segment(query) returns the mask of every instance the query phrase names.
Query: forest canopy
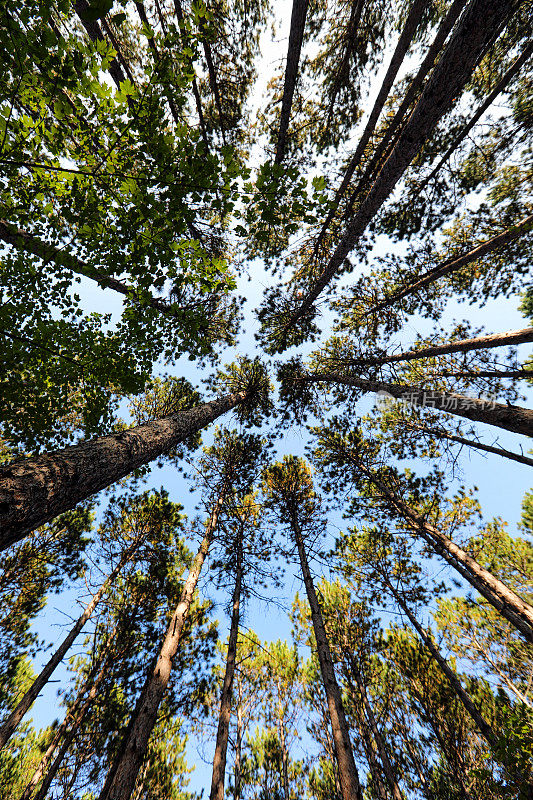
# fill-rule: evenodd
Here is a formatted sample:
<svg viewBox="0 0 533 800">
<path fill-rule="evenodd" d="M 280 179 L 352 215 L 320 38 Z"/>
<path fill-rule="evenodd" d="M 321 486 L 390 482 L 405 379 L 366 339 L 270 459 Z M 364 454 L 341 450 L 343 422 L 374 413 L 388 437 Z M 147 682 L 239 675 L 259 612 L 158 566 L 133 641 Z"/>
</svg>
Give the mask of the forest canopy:
<svg viewBox="0 0 533 800">
<path fill-rule="evenodd" d="M 528 405 L 533 381 L 532 184 L 533 3 L 520 0 L 5 0 L 0 11 L 0 693 L 0 800 L 423 800 L 531 800 L 533 793 L 533 492 L 525 492 L 520 510 L 503 493 L 489 498 L 488 469 L 521 487 L 532 464 L 533 411 Z"/>
</svg>

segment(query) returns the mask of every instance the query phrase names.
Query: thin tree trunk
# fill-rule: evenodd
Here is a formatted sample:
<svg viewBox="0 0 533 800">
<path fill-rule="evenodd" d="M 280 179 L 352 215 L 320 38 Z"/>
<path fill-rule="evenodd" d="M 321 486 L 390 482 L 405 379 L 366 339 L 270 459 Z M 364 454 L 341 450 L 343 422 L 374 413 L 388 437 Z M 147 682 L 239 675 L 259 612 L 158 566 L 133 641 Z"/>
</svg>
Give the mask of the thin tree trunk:
<svg viewBox="0 0 533 800">
<path fill-rule="evenodd" d="M 81 723 L 96 697 L 99 687 L 105 676 L 110 659 L 110 654 L 108 653 L 98 674 L 90 687 L 85 702 L 82 703 L 83 696 L 91 682 L 90 680 L 85 682 L 76 699 L 56 732 L 52 741 L 49 745 L 19 800 L 30 800 L 36 787 L 44 776 L 44 780 L 34 800 L 41 800 L 45 797 L 61 763 Z M 51 767 L 46 771 L 51 759 L 61 743 L 61 748 Z M 116 634 L 116 628 L 112 635 Z M 67 733 L 70 724 L 70 729 Z"/>
<path fill-rule="evenodd" d="M 528 604 L 504 583 L 482 566 L 472 557 L 434 526 L 426 522 L 422 517 L 407 506 L 397 495 L 357 461 L 359 468 L 379 490 L 395 510 L 442 556 L 524 636 L 529 642 L 533 643 L 533 607 Z"/>
<path fill-rule="evenodd" d="M 417 192 L 422 191 L 446 163 L 462 141 L 464 141 L 472 129 L 494 101 L 497 97 L 509 84 L 519 72 L 523 65 L 530 59 L 533 54 L 533 44 L 529 44 L 518 58 L 512 64 L 486 98 L 472 117 L 454 140 L 444 155 L 439 160 L 437 164 L 417 188 Z"/>
<path fill-rule="evenodd" d="M 234 800 L 241 800 L 241 767 L 242 745 L 243 718 L 242 705 L 242 696 L 241 686 L 239 680 L 239 697 L 237 705 L 236 714 L 237 723 L 236 728 L 235 754 L 234 769 Z"/>
<path fill-rule="evenodd" d="M 77 0 L 74 4 L 74 8 L 88 35 L 92 42 L 102 41 L 106 43 L 106 39 L 98 21 L 91 19 L 91 8 L 87 0 Z M 126 80 L 125 76 L 119 63 L 115 57 L 110 63 L 108 70 L 116 86 L 120 89 L 121 84 Z"/>
<path fill-rule="evenodd" d="M 398 291 L 393 293 L 364 313 L 364 318 L 391 306 L 399 300 L 435 282 L 439 279 L 456 271 L 469 264 L 477 261 L 487 254 L 496 250 L 530 232 L 533 228 L 533 215 L 530 215 L 501 233 L 482 243 L 460 256 L 455 256 L 430 269 L 417 280 Z"/>
<path fill-rule="evenodd" d="M 199 119 L 200 128 L 202 133 L 202 137 L 207 151 L 209 151 L 209 144 L 206 126 L 199 92 L 196 77 L 193 77 L 192 82 L 192 88 Z M 183 47 L 187 46 L 189 43 L 187 42 L 183 11 L 180 0 L 174 0 L 174 8 L 177 19 L 181 26 L 181 32 L 183 39 Z M 194 72 L 193 66 L 191 61 L 190 65 L 191 71 Z"/>
<path fill-rule="evenodd" d="M 234 586 L 232 615 L 226 662 L 226 666 L 222 691 L 213 767 L 210 796 L 210 800 L 224 800 L 224 792 L 225 772 L 233 690 L 233 683 L 235 671 L 237 643 L 239 626 L 243 571 L 243 526 L 241 525 L 238 535 L 236 561 L 235 588 Z"/>
<path fill-rule="evenodd" d="M 282 759 L 282 775 L 284 795 L 284 800 L 290 800 L 289 780 L 288 771 L 288 757 L 285 733 L 285 728 L 281 714 L 278 714 L 278 731 L 280 739 L 280 743 Z"/>
<path fill-rule="evenodd" d="M 395 777 L 394 770 L 390 761 L 385 743 L 378 728 L 371 704 L 368 699 L 365 683 L 362 675 L 356 663 L 356 659 L 350 656 L 350 669 L 356 681 L 362 700 L 366 717 L 380 756 L 380 758 L 391 793 L 394 800 L 403 800 L 403 796 Z"/>
<path fill-rule="evenodd" d="M 493 34 L 514 12 L 518 6 L 517 0 L 472 0 L 444 51 L 398 139 L 394 148 L 380 172 L 378 177 L 350 224 L 321 275 L 288 320 L 285 329 L 292 327 L 311 307 L 323 290 L 333 278 L 371 221 L 391 194 L 410 163 L 430 136 L 438 123 L 462 92 Z"/>
<path fill-rule="evenodd" d="M 386 74 L 370 115 L 360 140 L 347 168 L 341 184 L 335 194 L 332 206 L 317 238 L 314 249 L 314 255 L 316 256 L 321 243 L 334 216 L 340 202 L 348 186 L 356 168 L 360 162 L 368 145 L 389 94 L 424 12 L 428 5 L 428 0 L 415 0 L 410 11 L 394 52 Z"/>
<path fill-rule="evenodd" d="M 281 112 L 275 158 L 275 163 L 280 164 L 284 157 L 286 148 L 288 127 L 297 77 L 308 5 L 308 0 L 293 0 L 290 31 L 287 56 Z"/>
<path fill-rule="evenodd" d="M 342 792 L 344 800 L 361 800 L 362 796 L 358 775 L 349 735 L 349 731 L 342 703 L 341 694 L 336 678 L 331 654 L 324 624 L 306 555 L 303 539 L 302 531 L 294 511 L 291 516 L 291 526 L 295 536 L 306 591 L 311 613 L 323 683 L 327 699 L 329 712 Z"/>
<path fill-rule="evenodd" d="M 486 452 L 500 456 L 529 466 L 533 466 L 533 459 L 526 456 L 503 449 L 488 445 L 453 434 L 441 430 L 419 426 L 406 422 L 406 427 L 426 433 L 430 435 Z"/>
<path fill-rule="evenodd" d="M 350 676 L 346 670 L 345 675 L 348 685 L 354 696 L 354 706 L 353 713 L 355 721 L 365 753 L 375 787 L 379 800 L 390 800 L 381 777 L 381 772 L 375 749 L 375 745 L 365 726 L 365 721 L 362 713 L 355 698 L 355 688 Z"/>
<path fill-rule="evenodd" d="M 243 391 L 221 397 L 191 409 L 161 418 L 116 434 L 100 437 L 44 455 L 16 460 L 0 468 L 0 549 L 4 549 L 20 540 L 28 533 L 106 487 L 171 449 L 205 427 L 221 415 L 232 409 L 247 396 Z"/>
<path fill-rule="evenodd" d="M 475 421 L 480 422 L 527 436 L 533 436 L 533 411 L 519 406 L 505 405 L 488 400 L 460 395 L 456 393 L 416 388 L 412 386 L 363 379 L 333 372 L 321 374 L 310 374 L 295 380 L 301 381 L 320 382 L 352 386 L 360 389 L 364 392 L 372 392 L 388 395 L 416 406 L 428 407 Z"/>
<path fill-rule="evenodd" d="M 101 598 L 139 546 L 142 540 L 138 538 L 122 555 L 117 565 L 101 586 L 69 632 L 25 694 L 0 728 L 0 750 L 4 747 L 16 730 L 20 722 L 47 683 L 54 671 L 61 662 L 88 620 L 92 615 Z"/>
<path fill-rule="evenodd" d="M 167 690 L 173 661 L 177 653 L 182 632 L 204 562 L 216 532 L 220 510 L 224 501 L 226 491 L 224 487 L 208 521 L 205 535 L 195 558 L 184 586 L 180 600 L 171 619 L 154 668 L 150 670 L 122 745 L 107 777 L 99 800 L 128 800 L 134 787 L 136 779 L 147 749 L 150 736 L 157 719 L 158 710 Z"/>
<path fill-rule="evenodd" d="M 367 365 L 378 365 L 389 363 L 415 360 L 460 352 L 464 353 L 474 350 L 480 350 L 506 346 L 514 346 L 525 343 L 533 342 L 533 326 L 524 329 L 487 335 L 450 342 L 445 344 L 430 346 L 415 350 L 411 350 L 395 354 L 381 356 L 356 358 L 345 363 L 358 366 Z M 533 225 L 533 215 L 531 219 Z"/>
<path fill-rule="evenodd" d="M 483 656 L 501 680 L 514 695 L 525 705 L 529 708 L 533 710 L 533 704 L 527 697 L 509 678 L 500 667 L 497 662 L 492 659 L 486 649 L 478 640 L 475 634 L 475 630 L 474 628 L 473 637 L 473 645 L 478 652 Z"/>
<path fill-rule="evenodd" d="M 4 220 L 0 220 L 0 239 L 21 251 L 35 255 L 45 262 L 51 262 L 66 267 L 76 274 L 81 275 L 95 281 L 102 289 L 109 288 L 125 296 L 135 300 L 137 290 L 89 265 L 65 248 L 56 246 L 41 240 L 33 234 L 8 223 Z M 171 304 L 150 295 L 146 296 L 143 290 L 142 299 L 143 303 L 165 314 L 176 315 Z"/>
<path fill-rule="evenodd" d="M 349 67 L 349 62 L 352 50 L 354 44 L 353 40 L 360 22 L 365 0 L 352 0 L 351 6 L 350 15 L 344 36 L 345 42 L 344 52 L 340 61 L 334 83 L 329 104 L 324 116 L 326 120 L 326 130 L 331 126 L 333 113 L 335 105 L 342 81 L 346 71 Z"/>
</svg>

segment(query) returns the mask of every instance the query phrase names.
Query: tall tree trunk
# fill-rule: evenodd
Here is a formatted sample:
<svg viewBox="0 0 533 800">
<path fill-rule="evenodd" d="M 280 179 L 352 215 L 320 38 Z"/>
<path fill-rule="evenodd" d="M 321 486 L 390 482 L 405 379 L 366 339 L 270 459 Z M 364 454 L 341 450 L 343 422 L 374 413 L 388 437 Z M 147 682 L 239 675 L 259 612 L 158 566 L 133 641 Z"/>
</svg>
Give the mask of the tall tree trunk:
<svg viewBox="0 0 533 800">
<path fill-rule="evenodd" d="M 475 421 L 480 422 L 527 436 L 533 436 L 533 411 L 519 406 L 505 405 L 487 400 L 465 396 L 455 393 L 419 388 L 407 385 L 364 379 L 353 376 L 345 376 L 340 373 L 333 372 L 320 374 L 309 374 L 295 380 L 299 381 L 319 382 L 352 386 L 360 389 L 364 392 L 372 392 L 389 395 L 399 400 L 404 400 L 416 406 L 428 407 Z"/>
<path fill-rule="evenodd" d="M 287 135 L 293 98 L 296 84 L 306 18 L 309 0 L 293 0 L 290 31 L 287 56 L 282 103 L 275 158 L 275 163 L 280 164 L 284 158 L 287 140 Z"/>
<path fill-rule="evenodd" d="M 346 363 L 360 366 L 365 365 L 378 365 L 395 362 L 408 361 L 450 354 L 459 352 L 464 353 L 474 350 L 480 350 L 506 346 L 514 346 L 524 343 L 533 342 L 533 326 L 523 329 L 475 337 L 422 348 L 389 355 L 355 358 Z M 531 219 L 533 225 L 533 215 Z"/>
<path fill-rule="evenodd" d="M 243 570 L 243 524 L 240 525 L 237 542 L 235 583 L 232 601 L 232 615 L 226 662 L 226 666 L 222 691 L 212 776 L 210 800 L 224 800 L 224 786 L 227 751 L 235 669 L 237 644 L 239 625 Z"/>
<path fill-rule="evenodd" d="M 497 235 L 476 246 L 462 255 L 448 259 L 425 272 L 420 278 L 388 296 L 364 313 L 364 318 L 390 307 L 397 301 L 422 289 L 443 277 L 459 270 L 466 266 L 479 260 L 484 256 L 529 233 L 533 228 L 533 215 L 529 215 L 514 225 Z"/>
<path fill-rule="evenodd" d="M 323 683 L 327 699 L 343 798 L 347 800 L 363 800 L 358 776 L 349 735 L 349 731 L 343 708 L 341 694 L 336 678 L 331 654 L 324 624 L 305 550 L 302 531 L 295 512 L 291 516 L 291 526 L 295 536 L 306 591 L 311 613 Z"/>
<path fill-rule="evenodd" d="M 373 134 L 387 98 L 423 15 L 428 5 L 428 0 L 415 0 L 411 8 L 377 97 L 374 105 L 360 140 L 347 168 L 340 186 L 336 191 L 332 206 L 323 224 L 314 247 L 314 255 L 316 256 L 321 243 L 334 216 L 339 203 L 347 189 L 353 175 L 363 156 Z"/>
<path fill-rule="evenodd" d="M 357 665 L 356 659 L 350 654 L 350 668 L 358 687 L 367 720 L 379 753 L 384 772 L 393 798 L 396 800 L 403 800 L 403 796 L 396 780 L 394 770 L 390 761 L 385 743 L 377 725 L 373 710 L 368 698 L 365 682 L 362 674 Z"/>
<path fill-rule="evenodd" d="M 122 555 L 117 565 L 101 586 L 60 645 L 9 716 L 2 725 L 0 729 L 0 750 L 4 747 L 16 730 L 20 722 L 42 690 L 58 666 L 93 613 L 97 605 L 106 591 L 139 546 L 142 540 L 138 538 Z"/>
<path fill-rule="evenodd" d="M 226 488 L 225 485 L 208 521 L 205 535 L 195 558 L 184 586 L 180 600 L 171 619 L 154 668 L 150 671 L 138 701 L 130 724 L 127 730 L 121 747 L 107 777 L 99 800 L 128 800 L 133 790 L 137 776 L 147 749 L 150 736 L 157 719 L 159 707 L 165 695 L 169 681 L 173 660 L 177 652 L 184 624 L 187 617 L 203 564 L 215 535 L 220 511 L 225 498 Z"/>
<path fill-rule="evenodd" d="M 456 435 L 448 433 L 447 431 L 415 425 L 405 422 L 407 428 L 414 430 L 419 430 L 424 433 L 476 449 L 503 457 L 529 466 L 533 466 L 533 459 L 529 457 L 500 448 L 484 444 L 480 442 Z"/>
<path fill-rule="evenodd" d="M 288 755 L 286 742 L 285 729 L 282 714 L 278 712 L 278 733 L 280 738 L 280 742 L 282 761 L 282 775 L 284 795 L 284 800 L 290 800 L 289 780 L 288 771 Z"/>
<path fill-rule="evenodd" d="M 45 752 L 37 768 L 25 788 L 19 800 L 31 800 L 36 787 L 44 776 L 44 780 L 33 800 L 44 800 L 52 782 L 86 714 L 97 695 L 98 689 L 105 676 L 110 659 L 109 653 L 105 658 L 99 673 L 90 686 L 90 680 L 85 683 L 80 691 L 76 700 L 56 732 L 52 741 Z M 61 745 L 60 749 L 51 766 L 47 768 L 57 749 Z M 82 704 L 83 697 L 89 685 L 90 689 L 85 700 Z"/>
<path fill-rule="evenodd" d="M 0 550 L 18 542 L 28 533 L 145 464 L 162 454 L 169 452 L 176 445 L 202 429 L 218 417 L 236 406 L 246 396 L 243 391 L 221 397 L 188 410 L 179 412 L 118 433 L 100 437 L 44 455 L 17 460 L 0 468 Z"/>
<path fill-rule="evenodd" d="M 529 642 L 533 643 L 533 607 L 528 604 L 506 585 L 433 525 L 426 522 L 422 517 L 407 506 L 396 493 L 389 488 L 358 461 L 359 468 L 380 491 L 390 504 L 427 543 L 449 563 L 517 629 Z"/>
<path fill-rule="evenodd" d="M 43 241 L 33 234 L 23 229 L 18 228 L 4 220 L 0 220 L 0 239 L 20 251 L 32 254 L 46 262 L 51 262 L 66 267 L 73 272 L 95 281 L 102 289 L 109 288 L 125 296 L 135 300 L 137 292 L 136 288 L 125 283 L 88 264 L 65 248 Z M 174 316 L 177 315 L 171 304 L 148 294 L 143 290 L 142 297 L 142 302 L 160 312 Z"/>
<path fill-rule="evenodd" d="M 477 110 L 452 143 L 448 149 L 428 175 L 417 188 L 417 192 L 421 192 L 447 162 L 453 153 L 457 148 L 466 138 L 472 129 L 501 92 L 506 88 L 533 54 L 533 43 L 530 43 L 513 63 L 505 73 Z"/>
<path fill-rule="evenodd" d="M 236 729 L 235 750 L 234 773 L 234 800 L 241 800 L 241 769 L 242 747 L 243 718 L 242 703 L 242 694 L 240 682 L 239 683 L 239 696 L 236 711 Z"/>
<path fill-rule="evenodd" d="M 286 329 L 292 327 L 311 307 L 323 290 L 334 277 L 357 242 L 390 195 L 411 162 L 431 135 L 437 124 L 461 94 L 471 75 L 496 30 L 509 19 L 519 6 L 518 0 L 472 0 L 468 6 L 426 85 L 414 109 L 404 127 L 391 153 L 331 257 L 324 270 L 287 322 Z"/>
</svg>

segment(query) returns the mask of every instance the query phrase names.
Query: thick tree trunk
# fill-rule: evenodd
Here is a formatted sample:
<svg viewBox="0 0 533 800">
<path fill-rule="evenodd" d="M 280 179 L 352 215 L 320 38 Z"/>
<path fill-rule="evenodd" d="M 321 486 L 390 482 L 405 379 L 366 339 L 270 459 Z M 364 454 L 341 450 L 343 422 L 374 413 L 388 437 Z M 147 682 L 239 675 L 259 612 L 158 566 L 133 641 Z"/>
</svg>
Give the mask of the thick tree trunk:
<svg viewBox="0 0 533 800">
<path fill-rule="evenodd" d="M 520 70 L 533 54 L 533 44 L 529 44 L 502 77 L 455 139 L 446 152 L 439 160 L 437 164 L 417 189 L 418 192 L 422 191 L 446 163 L 457 148 L 466 138 L 472 129 L 501 92 L 505 90 Z"/>
<path fill-rule="evenodd" d="M 396 302 L 433 283 L 443 277 L 459 270 L 466 266 L 479 260 L 484 256 L 529 233 L 533 228 L 533 215 L 530 215 L 501 233 L 482 243 L 460 256 L 450 258 L 427 271 L 422 277 L 390 295 L 363 314 L 366 317 L 379 312 L 391 306 Z"/>
<path fill-rule="evenodd" d="M 28 533 L 123 477 L 162 454 L 169 452 L 176 445 L 202 429 L 218 417 L 236 406 L 245 396 L 245 392 L 225 396 L 191 409 L 167 416 L 117 434 L 100 437 L 44 455 L 17 460 L 0 468 L 0 550 L 18 542 Z"/>
<path fill-rule="evenodd" d="M 109 288 L 127 297 L 135 299 L 137 290 L 93 267 L 89 265 L 66 249 L 43 241 L 33 234 L 8 223 L 4 220 L 0 220 L 0 239 L 21 251 L 29 253 L 40 258 L 45 262 L 52 261 L 56 264 L 64 266 L 76 274 L 81 275 L 97 282 L 102 289 Z M 143 289 L 142 298 L 143 303 L 165 314 L 175 315 L 172 305 L 158 298 L 146 294 Z"/>
<path fill-rule="evenodd" d="M 321 612 L 308 563 L 304 545 L 302 531 L 295 513 L 291 517 L 291 526 L 295 536 L 307 596 L 310 607 L 322 678 L 327 700 L 343 798 L 347 800 L 363 800 L 358 776 L 349 735 L 349 730 L 344 712 L 340 690 L 336 678 L 331 653 Z"/>
<path fill-rule="evenodd" d="M 403 800 L 403 796 L 396 780 L 394 770 L 390 761 L 385 743 L 377 725 L 373 710 L 367 695 L 365 682 L 362 674 L 357 666 L 356 659 L 350 656 L 350 668 L 357 684 L 362 701 L 367 721 L 378 750 L 380 758 L 383 768 L 392 796 L 396 800 Z"/>
<path fill-rule="evenodd" d="M 370 357 L 363 357 L 354 359 L 347 363 L 359 366 L 366 365 L 379 365 L 389 363 L 414 360 L 451 354 L 459 352 L 464 353 L 475 350 L 489 349 L 506 346 L 514 346 L 525 343 L 533 342 L 533 326 L 528 328 L 449 342 L 444 344 L 431 346 L 389 355 Z"/>
<path fill-rule="evenodd" d="M 472 73 L 496 30 L 515 12 L 519 5 L 518 0 L 472 0 L 462 17 L 402 131 L 391 153 L 331 257 L 323 272 L 288 321 L 286 328 L 292 327 L 311 307 L 323 290 L 333 278 L 371 221 L 391 194 L 410 163 L 430 136 L 438 122 L 461 94 Z"/>
<path fill-rule="evenodd" d="M 137 539 L 122 555 L 117 565 L 101 586 L 60 645 L 12 712 L 2 725 L 0 729 L 0 750 L 4 747 L 17 728 L 20 722 L 48 681 L 54 671 L 61 662 L 88 620 L 92 615 L 97 605 L 106 591 L 116 578 L 141 543 L 141 539 Z"/>
<path fill-rule="evenodd" d="M 358 462 L 359 466 L 390 504 L 427 543 L 447 561 L 518 630 L 529 642 L 533 643 L 533 607 L 528 604 L 504 583 L 482 566 L 472 557 L 434 526 L 429 524 L 418 514 L 411 509 L 391 490 Z"/>
<path fill-rule="evenodd" d="M 243 570 L 243 531 L 241 526 L 238 536 L 236 570 L 231 624 L 220 708 L 210 794 L 210 800 L 224 800 L 224 792 L 225 772 L 233 690 L 233 682 L 235 673 L 236 655 L 239 625 Z"/>
<path fill-rule="evenodd" d="M 281 111 L 275 158 L 275 163 L 280 165 L 285 154 L 287 135 L 293 98 L 296 84 L 306 18 L 308 7 L 308 0 L 293 0 L 290 31 L 287 56 Z"/>
<path fill-rule="evenodd" d="M 416 406 L 428 407 L 475 421 L 480 422 L 527 436 L 533 436 L 533 411 L 519 406 L 505 405 L 488 400 L 460 395 L 455 393 L 416 388 L 412 386 L 363 379 L 333 372 L 320 374 L 310 374 L 296 380 L 353 386 L 365 392 L 373 392 L 390 396 Z"/>
<path fill-rule="evenodd" d="M 203 564 L 215 535 L 220 510 L 224 501 L 225 489 L 224 489 L 208 521 L 205 535 L 192 565 L 179 602 L 171 619 L 154 668 L 149 673 L 121 748 L 107 778 L 99 800 L 128 800 L 134 788 L 136 779 L 147 749 L 150 736 L 157 719 L 158 710 L 165 695 L 170 678 L 173 660 L 177 652 L 183 627 L 191 604 Z"/>
<path fill-rule="evenodd" d="M 415 0 L 412 6 L 392 57 L 387 72 L 360 140 L 347 168 L 341 184 L 335 194 L 332 208 L 329 212 L 315 243 L 314 254 L 318 254 L 318 249 L 334 216 L 339 203 L 347 189 L 353 175 L 363 156 L 373 134 L 387 98 L 423 15 L 428 5 L 428 0 Z"/>
<path fill-rule="evenodd" d="M 449 433 L 445 431 L 421 426 L 416 426 L 406 422 L 406 427 L 420 431 L 436 437 L 457 443 L 471 448 L 476 449 L 503 457 L 529 466 L 533 466 L 533 459 L 523 455 L 500 448 L 484 444 L 480 442 Z"/>
<path fill-rule="evenodd" d="M 99 687 L 105 676 L 110 659 L 109 654 L 105 659 L 103 665 L 91 686 L 84 703 L 82 700 L 90 682 L 86 682 L 80 691 L 73 706 L 69 710 L 65 718 L 57 730 L 52 741 L 45 752 L 37 768 L 25 788 L 19 800 L 31 800 L 36 787 L 44 776 L 43 783 L 33 800 L 44 800 L 60 765 L 74 738 L 87 712 L 96 698 Z M 61 744 L 60 749 L 51 766 L 48 766 L 56 751 Z"/>
</svg>

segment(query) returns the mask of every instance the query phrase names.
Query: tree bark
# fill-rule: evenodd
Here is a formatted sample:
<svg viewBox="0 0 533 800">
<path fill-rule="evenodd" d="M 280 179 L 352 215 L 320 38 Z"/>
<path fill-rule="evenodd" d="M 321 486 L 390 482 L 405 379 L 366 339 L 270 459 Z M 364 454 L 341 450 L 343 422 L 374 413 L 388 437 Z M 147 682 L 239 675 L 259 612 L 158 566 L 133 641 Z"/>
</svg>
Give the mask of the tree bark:
<svg viewBox="0 0 533 800">
<path fill-rule="evenodd" d="M 174 659 L 178 650 L 182 632 L 204 562 L 216 532 L 220 510 L 224 501 L 226 491 L 224 487 L 207 524 L 207 529 L 184 586 L 180 600 L 171 619 L 154 668 L 149 673 L 121 748 L 104 784 L 99 800 L 128 800 L 134 788 L 136 779 L 147 749 L 150 736 L 157 719 L 158 710 L 166 692 Z"/>
<path fill-rule="evenodd" d="M 528 604 L 506 585 L 433 525 L 429 524 L 418 514 L 411 509 L 391 490 L 357 461 L 361 470 L 378 489 L 391 505 L 424 539 L 427 543 L 449 563 L 517 629 L 529 642 L 533 643 L 533 607 Z"/>
<path fill-rule="evenodd" d="M 287 56 L 281 112 L 275 158 L 275 163 L 280 164 L 284 157 L 285 153 L 290 115 L 297 77 L 308 5 L 308 0 L 293 0 L 290 31 Z"/>
<path fill-rule="evenodd" d="M 241 701 L 241 689 L 239 683 L 239 699 L 237 704 L 236 715 L 237 720 L 236 731 L 235 751 L 234 774 L 234 800 L 241 800 L 241 767 L 242 745 L 243 715 Z"/>
<path fill-rule="evenodd" d="M 406 423 L 408 428 L 419 430 L 424 433 L 476 449 L 503 457 L 529 466 L 533 466 L 533 459 L 523 455 L 519 454 L 500 448 L 488 445 L 437 429 L 427 428 Z"/>
<path fill-rule="evenodd" d="M 404 361 L 409 361 L 460 352 L 464 353 L 474 350 L 490 349 L 498 347 L 519 345 L 525 343 L 533 342 L 533 326 L 524 329 L 493 334 L 455 341 L 444 344 L 426 347 L 416 350 L 411 350 L 391 355 L 355 358 L 346 363 L 354 366 L 375 365 Z"/>
<path fill-rule="evenodd" d="M 415 0 L 410 11 L 394 52 L 386 74 L 361 138 L 347 168 L 341 184 L 335 194 L 332 208 L 329 212 L 315 243 L 314 254 L 316 256 L 321 243 L 325 236 L 330 223 L 334 217 L 340 201 L 347 189 L 355 170 L 359 164 L 374 132 L 379 118 L 395 79 L 401 66 L 423 14 L 428 5 L 428 0 Z"/>
<path fill-rule="evenodd" d="M 69 632 L 25 694 L 0 728 L 0 750 L 4 747 L 16 730 L 20 722 L 50 678 L 55 669 L 59 665 L 92 614 L 105 592 L 113 582 L 141 542 L 140 537 L 123 553 L 117 565 L 101 586 Z"/>
<path fill-rule="evenodd" d="M 44 455 L 14 461 L 0 468 L 0 549 L 4 549 L 20 540 L 28 533 L 145 464 L 174 447 L 205 427 L 218 417 L 235 407 L 246 396 L 243 391 L 221 397 L 188 410 L 164 417 L 122 432 L 97 438 Z"/>
<path fill-rule="evenodd" d="M 102 289 L 109 288 L 131 299 L 136 299 L 137 290 L 91 266 L 64 248 L 56 246 L 41 240 L 33 234 L 8 223 L 4 220 L 0 220 L 0 239 L 19 250 L 32 254 L 40 258 L 45 262 L 53 261 L 55 263 L 66 267 L 75 273 L 81 275 L 97 282 Z M 142 303 L 163 313 L 175 316 L 172 305 L 156 297 L 147 295 L 143 292 L 138 299 L 142 299 Z"/>
<path fill-rule="evenodd" d="M 352 386 L 367 392 L 389 395 L 399 400 L 405 400 L 412 405 L 431 408 L 493 426 L 531 437 L 533 436 L 533 410 L 509 404 L 505 405 L 487 400 L 460 395 L 456 393 L 416 388 L 412 386 L 364 379 L 333 372 L 320 374 L 310 374 L 295 380 Z"/>
<path fill-rule="evenodd" d="M 417 188 L 417 192 L 421 192 L 440 170 L 460 144 L 468 135 L 472 129 L 494 101 L 497 97 L 509 84 L 519 72 L 523 65 L 530 59 L 533 54 L 533 44 L 529 44 L 509 68 L 502 77 L 455 139 L 446 152 L 439 160 L 437 164 Z"/>
<path fill-rule="evenodd" d="M 224 679 L 222 691 L 212 776 L 210 800 L 224 800 L 224 786 L 227 751 L 235 669 L 237 644 L 239 625 L 243 570 L 243 531 L 241 526 L 239 531 L 237 544 L 235 585 L 232 602 L 233 607 Z"/>
<path fill-rule="evenodd" d="M 356 699 L 355 688 L 347 669 L 345 669 L 345 676 L 348 686 L 354 697 L 353 706 L 354 706 L 353 713 L 355 721 L 365 753 L 375 787 L 379 800 L 390 800 L 383 782 L 376 752 L 376 746 L 368 732 L 367 724 L 362 712 Z"/>
<path fill-rule="evenodd" d="M 356 663 L 356 659 L 350 656 L 350 668 L 358 687 L 361 696 L 366 717 L 380 756 L 384 771 L 392 796 L 396 800 L 403 800 L 403 795 L 399 787 L 395 777 L 394 770 L 390 761 L 385 743 L 377 725 L 373 710 L 367 696 L 366 687 L 363 676 Z"/>
<path fill-rule="evenodd" d="M 514 12 L 519 4 L 518 0 L 472 0 L 462 17 L 402 131 L 391 153 L 321 275 L 287 322 L 286 329 L 292 327 L 309 309 L 343 264 L 350 252 L 389 196 L 413 159 L 427 140 L 440 120 L 463 90 L 493 34 Z"/>
<path fill-rule="evenodd" d="M 533 228 L 533 215 L 529 215 L 515 225 L 477 246 L 460 256 L 450 258 L 427 271 L 420 279 L 408 285 L 404 288 L 390 295 L 363 314 L 366 317 L 379 312 L 401 299 L 435 282 L 440 278 L 459 270 L 465 266 L 478 260 L 487 254 L 530 232 Z"/>
<path fill-rule="evenodd" d="M 57 730 L 52 741 L 45 752 L 37 768 L 25 788 L 19 800 L 31 800 L 36 787 L 44 776 L 44 780 L 33 800 L 44 800 L 60 765 L 79 727 L 97 695 L 98 689 L 105 676 L 111 655 L 107 655 L 99 672 L 91 686 L 85 700 L 82 705 L 83 695 L 87 689 L 90 681 L 85 683 L 65 718 Z M 49 764 L 60 744 L 60 750 L 50 768 L 46 771 Z"/>
<path fill-rule="evenodd" d="M 326 694 L 339 773 L 342 792 L 344 800 L 363 800 L 358 776 L 349 735 L 349 731 L 342 703 L 341 693 L 336 678 L 331 653 L 321 612 L 309 567 L 304 545 L 302 531 L 294 511 L 291 515 L 291 526 L 295 536 L 307 596 L 310 607 L 324 689 Z"/>
</svg>

